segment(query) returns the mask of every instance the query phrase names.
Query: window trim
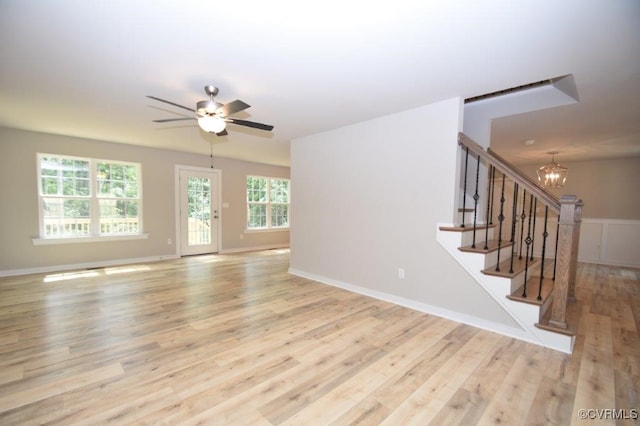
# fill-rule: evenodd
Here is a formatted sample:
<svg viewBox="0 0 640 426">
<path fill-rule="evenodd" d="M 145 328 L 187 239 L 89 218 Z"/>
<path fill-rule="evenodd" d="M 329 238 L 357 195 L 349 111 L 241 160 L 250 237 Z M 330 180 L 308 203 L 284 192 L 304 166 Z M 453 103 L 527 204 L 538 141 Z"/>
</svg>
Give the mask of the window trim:
<svg viewBox="0 0 640 426">
<path fill-rule="evenodd" d="M 291 179 L 283 177 L 273 177 L 257 175 L 252 175 L 248 174 L 245 179 L 245 210 L 246 214 L 245 221 L 245 233 L 281 232 L 286 231 L 290 231 L 290 223 L 291 219 L 290 215 L 291 197 Z M 250 203 L 248 199 L 248 195 L 246 185 L 248 178 L 258 178 L 267 180 L 267 195 L 268 201 L 265 203 L 260 203 L 256 202 L 255 204 L 265 204 L 267 207 L 266 212 L 267 216 L 267 227 L 261 227 L 251 228 L 248 226 L 249 220 L 248 212 Z M 288 189 L 288 203 L 271 203 L 270 196 L 271 180 L 283 180 L 289 182 Z M 280 205 L 287 205 L 289 214 L 288 218 L 289 225 L 285 227 L 278 227 L 272 226 L 271 207 L 273 204 Z"/>
<path fill-rule="evenodd" d="M 81 236 L 59 237 L 35 237 L 31 239 L 34 246 L 58 244 L 79 243 L 101 242 L 112 241 L 136 240 L 149 238 L 149 233 L 141 233 L 139 234 L 106 235 L 100 236 Z"/>
<path fill-rule="evenodd" d="M 98 158 L 38 152 L 36 156 L 37 189 L 38 209 L 38 223 L 39 235 L 32 238 L 33 245 L 41 245 L 94 242 L 119 241 L 141 239 L 149 239 L 149 234 L 143 232 L 143 199 L 142 176 L 142 163 L 136 162 Z M 44 198 L 56 196 L 43 194 L 41 167 L 42 158 L 47 156 L 74 160 L 85 161 L 89 162 L 89 174 L 90 194 L 88 198 L 93 213 L 90 218 L 90 235 L 45 236 L 45 227 L 43 203 Z M 138 213 L 138 232 L 117 234 L 99 234 L 100 230 L 99 202 L 101 198 L 98 193 L 98 186 L 97 165 L 101 162 L 113 164 L 133 165 L 137 167 Z"/>
</svg>

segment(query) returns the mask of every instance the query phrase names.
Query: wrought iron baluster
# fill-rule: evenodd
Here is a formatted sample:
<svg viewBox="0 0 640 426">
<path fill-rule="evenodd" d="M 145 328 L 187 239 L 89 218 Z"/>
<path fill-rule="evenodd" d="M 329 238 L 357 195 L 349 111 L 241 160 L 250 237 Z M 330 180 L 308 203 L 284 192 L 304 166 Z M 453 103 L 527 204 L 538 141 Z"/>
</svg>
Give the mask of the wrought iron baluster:
<svg viewBox="0 0 640 426">
<path fill-rule="evenodd" d="M 463 195 L 462 216 L 461 227 L 464 228 L 465 226 L 466 200 L 467 186 L 468 163 L 469 152 L 469 148 L 467 147 L 466 146 L 465 165 L 464 176 L 463 191 Z"/>
<path fill-rule="evenodd" d="M 527 285 L 528 274 L 529 258 L 529 254 L 530 246 L 532 241 L 531 236 L 531 223 L 532 219 L 531 218 L 534 199 L 533 198 L 533 193 L 530 196 L 529 210 L 528 227 L 527 236 L 525 241 L 527 248 L 526 250 L 525 265 L 524 284 L 522 297 L 527 297 L 526 291 Z"/>
<path fill-rule="evenodd" d="M 477 209 L 478 201 L 480 197 L 478 192 L 479 180 L 480 155 L 479 154 L 477 158 L 476 177 L 475 192 L 473 196 L 474 200 L 474 209 L 473 232 L 473 239 L 471 247 L 476 249 L 476 235 L 477 213 Z"/>
<path fill-rule="evenodd" d="M 513 265 L 515 254 L 515 246 L 516 248 L 515 239 L 516 230 L 517 212 L 517 198 L 519 188 L 518 184 L 514 182 L 514 190 L 512 210 L 512 221 L 511 238 L 510 242 L 512 243 L 510 265 L 510 273 L 513 274 L 514 270 Z"/>
<path fill-rule="evenodd" d="M 534 257 L 534 248 L 536 237 L 535 231 L 536 225 L 537 213 L 536 215 L 537 209 L 537 198 L 534 199 L 533 214 L 533 223 L 532 238 L 531 251 L 531 255 L 530 260 L 533 261 Z"/>
<path fill-rule="evenodd" d="M 537 298 L 538 302 L 542 300 L 541 294 L 544 276 L 545 257 L 546 247 L 546 243 L 548 235 L 547 229 L 548 217 L 548 206 L 545 206 L 544 228 L 543 235 L 542 257 L 541 260 L 540 278 L 539 285 L 539 292 Z"/>
<path fill-rule="evenodd" d="M 503 222 L 505 218 L 503 212 L 504 214 L 504 208 L 505 198 L 504 194 L 505 186 L 505 176 L 503 173 L 502 177 L 502 181 L 500 203 L 500 212 L 498 218 L 499 224 L 498 247 L 496 270 L 498 273 L 500 270 L 499 263 L 500 265 L 500 258 L 502 242 L 502 236 Z"/>
<path fill-rule="evenodd" d="M 515 233 L 517 217 L 517 196 L 519 188 L 518 184 L 514 181 L 514 188 L 512 202 L 512 225 L 510 241 L 515 247 Z"/>
<path fill-rule="evenodd" d="M 522 212 L 520 217 L 521 219 L 520 242 L 519 249 L 519 259 L 522 260 L 522 253 L 524 234 L 524 222 L 526 218 L 525 210 L 526 200 L 526 189 L 523 189 L 523 190 Z"/>
</svg>

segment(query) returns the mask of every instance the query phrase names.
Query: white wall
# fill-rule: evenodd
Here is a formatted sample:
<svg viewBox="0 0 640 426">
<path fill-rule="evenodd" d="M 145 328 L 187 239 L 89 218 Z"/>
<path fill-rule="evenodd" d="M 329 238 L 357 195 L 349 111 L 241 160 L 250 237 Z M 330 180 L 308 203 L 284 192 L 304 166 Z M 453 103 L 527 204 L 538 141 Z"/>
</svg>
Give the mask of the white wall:
<svg viewBox="0 0 640 426">
<path fill-rule="evenodd" d="M 582 161 L 556 160 L 569 169 L 566 184 L 561 188 L 548 188 L 549 192 L 559 197 L 564 194 L 573 194 L 584 201 L 583 218 L 594 218 L 632 220 L 640 220 L 640 200 L 638 188 L 638 182 L 640 182 L 640 156 L 630 157 Z M 536 170 L 543 164 L 528 164 L 518 166 L 525 173 L 533 179 L 537 180 Z"/>
<path fill-rule="evenodd" d="M 564 194 L 573 194 L 584 201 L 580 238 L 578 261 L 634 267 L 640 267 L 640 198 L 638 194 L 637 186 L 640 181 L 640 157 L 630 157 L 570 162 L 561 161 L 562 165 L 568 167 L 569 171 L 567 182 L 563 188 L 550 188 L 549 191 L 558 197 Z M 520 165 L 521 170 L 536 180 L 536 169 L 542 164 L 532 165 Z"/>
<path fill-rule="evenodd" d="M 507 327 L 518 327 L 502 309 L 455 261 L 436 241 L 437 222 L 453 222 L 456 177 L 457 135 L 461 127 L 461 99 L 456 98 L 408 111 L 302 138 L 292 141 L 291 162 L 292 191 L 291 272 L 336 285 L 355 288 L 392 300 L 400 299 L 450 314 L 477 318 L 482 322 Z M 405 269 L 405 279 L 398 279 L 398 268 Z"/>
</svg>

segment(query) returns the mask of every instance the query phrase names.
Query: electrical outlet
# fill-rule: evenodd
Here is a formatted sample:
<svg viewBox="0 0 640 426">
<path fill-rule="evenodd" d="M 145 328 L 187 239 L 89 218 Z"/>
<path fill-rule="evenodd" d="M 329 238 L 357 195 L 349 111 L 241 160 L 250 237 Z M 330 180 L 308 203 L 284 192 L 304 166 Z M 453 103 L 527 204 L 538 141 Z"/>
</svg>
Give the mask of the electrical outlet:
<svg viewBox="0 0 640 426">
<path fill-rule="evenodd" d="M 170 238 L 167 239 L 167 244 L 170 245 L 172 245 L 172 239 Z"/>
<path fill-rule="evenodd" d="M 398 278 L 400 279 L 404 279 L 405 277 L 405 270 L 403 268 L 399 268 L 398 271 Z"/>
</svg>

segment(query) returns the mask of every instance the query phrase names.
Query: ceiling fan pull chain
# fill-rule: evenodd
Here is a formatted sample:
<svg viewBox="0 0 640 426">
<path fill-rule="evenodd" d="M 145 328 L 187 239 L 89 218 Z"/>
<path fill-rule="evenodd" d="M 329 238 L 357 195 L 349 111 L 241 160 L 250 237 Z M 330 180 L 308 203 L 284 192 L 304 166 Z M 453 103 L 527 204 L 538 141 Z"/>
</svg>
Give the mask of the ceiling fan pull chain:
<svg viewBox="0 0 640 426">
<path fill-rule="evenodd" d="M 210 134 L 210 168 L 212 169 L 214 168 L 213 161 L 213 135 L 212 133 L 208 133 Z"/>
</svg>

